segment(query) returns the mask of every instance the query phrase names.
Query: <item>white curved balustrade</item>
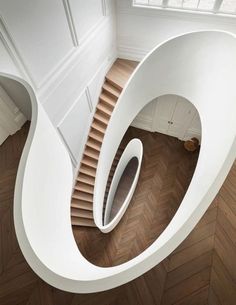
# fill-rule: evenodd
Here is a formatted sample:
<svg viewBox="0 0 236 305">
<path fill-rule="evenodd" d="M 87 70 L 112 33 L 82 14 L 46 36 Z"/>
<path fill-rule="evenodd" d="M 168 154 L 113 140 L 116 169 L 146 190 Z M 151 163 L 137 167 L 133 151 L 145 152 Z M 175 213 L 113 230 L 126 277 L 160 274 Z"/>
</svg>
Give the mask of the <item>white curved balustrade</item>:
<svg viewBox="0 0 236 305">
<path fill-rule="evenodd" d="M 34 271 L 48 283 L 60 289 L 78 293 L 86 293 L 109 289 L 125 283 L 139 276 L 153 267 L 170 254 L 189 234 L 206 210 L 221 186 L 235 158 L 236 146 L 235 136 L 236 130 L 236 92 L 235 88 L 236 70 L 236 38 L 229 33 L 214 31 L 203 31 L 175 37 L 158 46 L 142 61 L 129 81 L 119 99 L 108 126 L 102 147 L 96 177 L 94 197 L 94 212 L 95 222 L 99 228 L 103 228 L 102 211 L 106 183 L 111 165 L 119 144 L 127 128 L 141 109 L 151 100 L 165 94 L 174 94 L 182 96 L 192 102 L 200 114 L 202 126 L 202 144 L 197 166 L 189 188 L 176 214 L 168 226 L 153 244 L 138 256 L 127 262 L 116 267 L 104 268 L 93 265 L 84 258 L 78 249 L 73 236 L 70 215 L 70 200 L 73 183 L 71 162 L 67 151 L 41 105 L 37 102 L 32 89 L 23 80 L 17 79 L 27 88 L 32 100 L 33 114 L 31 128 L 18 170 L 14 203 L 14 218 L 17 237 L 24 256 Z"/>
<path fill-rule="evenodd" d="M 137 184 L 139 176 L 142 161 L 143 153 L 143 147 L 142 142 L 138 139 L 132 139 L 128 144 L 125 149 L 117 165 L 112 181 L 108 195 L 107 200 L 106 206 L 105 210 L 104 225 L 101 229 L 102 232 L 107 233 L 114 229 L 121 219 L 125 212 L 131 200 Z M 136 167 L 132 183 L 128 192 L 124 199 L 124 200 L 119 210 L 113 219 L 111 221 L 110 218 L 111 210 L 114 203 L 114 198 L 121 178 L 128 164 L 132 158 L 137 158 L 137 167 Z"/>
</svg>

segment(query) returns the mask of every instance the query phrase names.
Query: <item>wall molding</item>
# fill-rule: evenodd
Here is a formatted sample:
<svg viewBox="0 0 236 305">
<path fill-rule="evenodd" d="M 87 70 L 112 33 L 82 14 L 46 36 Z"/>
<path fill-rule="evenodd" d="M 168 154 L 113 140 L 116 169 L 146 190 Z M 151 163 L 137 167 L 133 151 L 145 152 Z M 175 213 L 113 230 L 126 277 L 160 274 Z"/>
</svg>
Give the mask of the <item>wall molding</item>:
<svg viewBox="0 0 236 305">
<path fill-rule="evenodd" d="M 90 111 L 91 113 L 93 110 L 93 106 L 92 99 L 89 88 L 88 89 L 88 85 L 85 90 L 85 93 L 87 98 L 88 104 Z"/>
<path fill-rule="evenodd" d="M 83 152 L 82 148 L 84 148 L 86 142 L 87 136 L 86 132 L 85 134 L 84 132 L 82 139 L 82 143 L 80 143 L 80 150 L 79 154 L 78 159 L 77 159 L 68 142 L 65 136 L 61 130 L 61 127 L 67 118 L 76 106 L 80 101 L 83 95 L 84 97 L 85 95 L 86 99 L 87 105 L 90 111 L 88 124 L 91 124 L 92 116 L 92 115 L 89 104 L 89 99 L 87 93 L 87 88 L 88 87 L 84 88 L 76 98 L 71 106 L 67 111 L 64 116 L 59 123 L 56 128 L 63 141 L 67 148 L 71 158 L 74 168 L 77 168 L 78 164 L 80 161 L 82 157 L 82 152 Z"/>
<path fill-rule="evenodd" d="M 145 49 L 134 47 L 129 46 L 125 45 L 120 45 L 118 42 L 118 57 L 131 60 L 140 61 L 151 51 L 151 47 L 150 49 Z"/>
<path fill-rule="evenodd" d="M 104 18 L 106 15 L 107 17 L 107 4 L 106 0 L 101 0 L 102 6 L 102 10 Z"/>
<path fill-rule="evenodd" d="M 45 78 L 38 91 L 39 98 L 46 102 L 48 97 L 52 94 L 75 66 L 79 64 L 81 56 L 87 52 L 87 48 L 89 43 L 99 32 L 101 36 L 101 34 L 108 25 L 110 21 L 106 18 L 102 18 L 99 23 L 96 27 L 93 32 L 89 33 L 89 34 L 84 42 L 79 41 L 79 47 L 73 49 L 65 56 L 63 60 L 59 62 L 57 66 Z"/>
<path fill-rule="evenodd" d="M 7 51 L 22 77 L 23 77 L 31 84 L 34 89 L 36 88 L 36 82 L 35 82 L 33 77 L 30 72 L 21 55 L 12 36 L 11 35 L 7 25 L 2 15 L 0 15 L 0 38 L 2 41 Z"/>
<path fill-rule="evenodd" d="M 106 18 L 106 0 L 101 0 L 101 3 L 103 15 L 95 25 L 79 40 L 77 34 L 75 27 L 70 5 L 69 0 L 62 0 L 65 13 L 74 48 L 70 49 L 52 69 L 47 73 L 45 75 L 41 81 L 36 82 L 27 65 L 23 59 L 9 30 L 4 18 L 0 14 L 0 27 L 1 31 L 0 36 L 13 61 L 16 65 L 20 72 L 30 83 L 35 90 L 37 90 L 39 97 L 45 99 L 50 93 L 47 91 L 53 91 L 55 84 L 63 80 L 65 71 L 69 69 L 73 64 L 75 58 L 80 56 L 80 53 L 83 53 L 87 45 L 93 37 L 99 33 L 106 25 L 108 21 L 108 18 Z M 49 90 L 50 86 L 52 88 Z"/>
<path fill-rule="evenodd" d="M 66 54 L 59 62 L 56 66 L 55 66 L 45 75 L 41 81 L 37 83 L 34 78 L 22 57 L 19 50 L 18 49 L 15 42 L 8 29 L 7 23 L 6 23 L 4 19 L 0 14 L 0 33 L 1 37 L 3 32 L 4 33 L 3 40 L 4 45 L 6 46 L 8 51 L 19 70 L 22 75 L 23 76 L 27 79 L 34 89 L 38 91 L 39 90 L 50 80 L 53 75 L 54 74 L 70 59 L 71 55 L 75 52 L 74 48 L 70 50 Z"/>
<path fill-rule="evenodd" d="M 67 140 L 63 134 L 60 129 L 60 127 L 67 118 L 73 109 L 80 100 L 81 96 L 85 94 L 87 101 L 88 106 L 90 110 L 90 114 L 88 122 L 88 132 L 92 123 L 93 118 L 96 107 L 93 107 L 91 93 L 89 89 L 89 86 L 91 82 L 93 82 L 95 77 L 101 73 L 98 72 L 104 71 L 103 76 L 104 80 L 106 74 L 113 64 L 116 58 L 116 56 L 110 61 L 105 60 L 95 72 L 94 74 L 83 89 L 77 96 L 72 104 L 64 115 L 63 117 L 57 125 L 57 129 L 70 154 L 73 165 L 76 173 L 79 169 L 80 164 L 88 135 L 88 133 L 86 133 L 84 134 L 82 142 L 80 143 L 81 149 L 80 148 L 80 153 L 77 159 L 76 158 L 73 153 L 73 152 L 67 142 Z"/>
<path fill-rule="evenodd" d="M 70 32 L 73 43 L 76 48 L 79 44 L 79 43 L 75 26 L 73 16 L 71 9 L 70 3 L 69 0 L 61 0 L 63 1 L 64 11 L 65 9 L 65 14 L 67 19 L 68 25 Z"/>
<path fill-rule="evenodd" d="M 63 142 L 67 149 L 69 153 L 74 169 L 75 168 L 77 167 L 77 162 L 73 154 L 69 145 L 68 145 L 66 140 L 63 134 L 59 128 L 57 127 L 56 129 Z"/>
<path fill-rule="evenodd" d="M 97 33 L 99 28 L 100 28 L 107 18 L 106 17 L 106 13 L 107 9 L 106 8 L 106 2 L 103 0 L 99 0 L 101 1 L 102 15 L 100 19 L 84 34 L 80 39 L 79 37 L 79 45 L 85 44 L 94 34 L 95 32 Z"/>
</svg>

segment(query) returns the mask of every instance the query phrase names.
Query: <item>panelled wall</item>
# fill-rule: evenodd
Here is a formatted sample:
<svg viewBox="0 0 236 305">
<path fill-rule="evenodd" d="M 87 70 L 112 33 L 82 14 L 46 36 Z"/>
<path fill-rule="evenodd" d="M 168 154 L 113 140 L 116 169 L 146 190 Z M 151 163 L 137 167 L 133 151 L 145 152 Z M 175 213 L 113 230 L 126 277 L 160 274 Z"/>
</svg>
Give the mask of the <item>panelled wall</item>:
<svg viewBox="0 0 236 305">
<path fill-rule="evenodd" d="M 113 0 L 90 0 L 86 1 L 78 0 L 50 0 L 33 1 L 23 0 L 19 1 L 9 0 L 0 0 L 0 66 L 1 72 L 6 72 L 23 77 L 32 85 L 40 101 L 68 147 L 71 154 L 74 165 L 78 163 L 83 149 L 84 137 L 89 126 L 94 108 L 104 76 L 116 57 L 116 27 L 115 4 Z M 18 90 L 7 83 L 1 85 L 16 95 Z M 24 100 L 19 91 L 19 98 Z"/>
</svg>

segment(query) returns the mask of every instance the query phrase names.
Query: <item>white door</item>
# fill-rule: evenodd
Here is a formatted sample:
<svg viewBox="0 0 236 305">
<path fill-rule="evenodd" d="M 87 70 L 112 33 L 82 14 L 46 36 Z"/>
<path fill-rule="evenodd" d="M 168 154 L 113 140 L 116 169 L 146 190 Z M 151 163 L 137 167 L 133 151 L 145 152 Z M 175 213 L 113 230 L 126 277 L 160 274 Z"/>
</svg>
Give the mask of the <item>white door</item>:
<svg viewBox="0 0 236 305">
<path fill-rule="evenodd" d="M 173 116 L 177 100 L 177 96 L 171 95 L 165 95 L 167 96 L 163 96 L 156 99 L 156 110 L 154 114 L 153 123 L 153 128 L 152 126 L 153 131 L 156 131 L 161 133 L 168 134 L 169 129 L 170 125 L 171 119 Z"/>
<path fill-rule="evenodd" d="M 186 140 L 186 138 L 191 138 L 190 134 L 193 134 L 193 130 L 187 131 L 191 128 L 195 129 L 194 130 L 194 135 L 200 134 L 200 120 L 197 112 L 194 106 L 187 100 L 181 97 L 174 95 L 165 95 L 165 96 L 157 98 L 156 109 L 153 120 L 153 131 L 155 131 L 176 137 L 182 140 Z"/>
<path fill-rule="evenodd" d="M 0 86 L 0 145 L 5 141 L 8 136 L 13 134 L 22 127 L 26 120 L 24 116 L 16 106 L 12 99 L 9 96 L 5 90 Z"/>
<path fill-rule="evenodd" d="M 201 123 L 199 115 L 197 111 L 196 111 L 192 121 L 191 122 L 184 136 L 184 140 L 186 140 L 190 139 L 194 137 L 198 138 L 201 143 Z"/>
<path fill-rule="evenodd" d="M 187 100 L 177 96 L 177 100 L 175 105 L 175 109 L 170 121 L 168 132 L 169 135 L 176 137 L 182 140 L 184 139 L 184 136 L 196 112 L 196 111 L 193 105 L 188 101 Z"/>
</svg>

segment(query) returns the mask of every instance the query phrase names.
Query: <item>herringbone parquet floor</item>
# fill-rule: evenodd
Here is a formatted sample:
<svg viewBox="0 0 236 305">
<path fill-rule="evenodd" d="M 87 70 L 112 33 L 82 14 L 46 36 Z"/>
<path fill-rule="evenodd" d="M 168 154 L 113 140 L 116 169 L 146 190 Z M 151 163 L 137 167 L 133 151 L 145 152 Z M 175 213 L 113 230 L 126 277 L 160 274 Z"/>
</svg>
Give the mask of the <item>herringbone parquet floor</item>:
<svg viewBox="0 0 236 305">
<path fill-rule="evenodd" d="M 132 282 L 112 290 L 100 293 L 79 295 L 63 292 L 48 285 L 35 275 L 26 262 L 19 248 L 14 231 L 13 216 L 13 200 L 14 184 L 19 160 L 27 134 L 28 125 L 9 139 L 0 148 L 0 278 L 0 305 L 7 305 L 123 305 L 166 305 L 170 304 L 181 305 L 235 305 L 235 293 L 236 271 L 235 267 L 236 247 L 236 192 L 235 188 L 236 178 L 236 164 L 231 171 L 219 194 L 195 229 L 183 243 L 163 262 L 142 276 Z M 198 154 L 189 154 L 182 149 L 182 144 L 177 140 L 160 135 L 152 135 L 142 131 L 131 129 L 127 136 L 138 136 L 143 140 L 145 153 L 140 180 L 134 199 L 122 222 L 113 234 L 102 237 L 96 229 L 78 229 L 75 233 L 79 245 L 84 254 L 88 255 L 90 260 L 102 265 L 118 264 L 136 255 L 150 244 L 160 233 L 169 221 L 180 203 L 185 190 L 191 178 Z M 88 242 L 94 242 L 97 248 L 98 259 L 95 252 L 88 253 L 90 246 Z M 156 154 L 148 149 L 149 144 L 156 148 Z M 149 234 L 149 221 L 153 222 L 153 227 Z M 139 224 L 140 228 L 133 228 L 131 224 Z M 119 237 L 114 242 L 114 236 Z M 121 233 L 122 226 L 125 233 Z M 150 207 L 155 207 L 154 212 Z M 131 243 L 130 235 L 133 239 Z"/>
<path fill-rule="evenodd" d="M 128 209 L 120 223 L 115 230 L 108 234 L 101 233 L 98 229 L 74 228 L 74 234 L 80 250 L 90 261 L 97 265 L 104 266 L 108 266 L 120 264 L 129 260 L 140 253 L 150 245 L 151 245 L 169 223 L 178 208 L 187 189 L 194 171 L 198 156 L 198 152 L 192 153 L 185 151 L 182 142 L 175 138 L 157 133 L 152 133 L 136 128 L 130 127 L 123 142 L 128 142 L 128 140 L 136 137 L 142 140 L 144 151 L 143 161 L 138 184 L 133 198 Z"/>
</svg>

